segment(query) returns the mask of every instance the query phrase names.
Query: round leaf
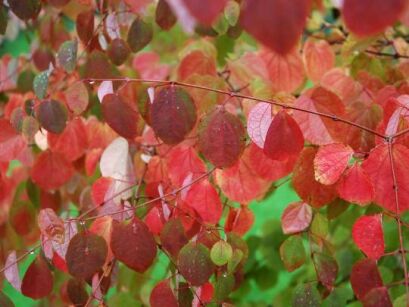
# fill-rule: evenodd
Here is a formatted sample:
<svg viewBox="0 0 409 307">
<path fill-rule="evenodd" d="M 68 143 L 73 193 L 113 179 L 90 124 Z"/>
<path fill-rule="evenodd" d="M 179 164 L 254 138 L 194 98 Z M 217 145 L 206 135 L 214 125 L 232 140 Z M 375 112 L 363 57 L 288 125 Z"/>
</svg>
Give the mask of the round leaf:
<svg viewBox="0 0 409 307">
<path fill-rule="evenodd" d="M 133 21 L 133 22 L 129 30 L 127 40 L 129 46 L 132 52 L 137 52 L 144 48 L 145 46 L 149 44 L 153 37 L 153 29 L 151 24 L 144 22 L 142 19 L 138 18 Z"/>
<path fill-rule="evenodd" d="M 68 117 L 67 110 L 64 104 L 58 101 L 54 100 L 47 100 L 43 102 L 42 101 L 37 110 L 36 116 L 43 128 L 50 132 L 57 134 L 61 133 L 65 129 L 66 123 Z"/>
<path fill-rule="evenodd" d="M 224 265 L 231 259 L 233 254 L 233 250 L 230 244 L 222 240 L 221 240 L 216 243 L 212 247 L 210 252 L 210 256 L 212 260 L 216 265 L 220 266 Z"/>
<path fill-rule="evenodd" d="M 42 258 L 38 257 L 29 267 L 23 279 L 22 284 L 21 290 L 24 295 L 34 299 L 38 299 L 46 296 L 52 291 L 53 285 L 53 277 L 49 268 L 45 261 Z"/>
</svg>

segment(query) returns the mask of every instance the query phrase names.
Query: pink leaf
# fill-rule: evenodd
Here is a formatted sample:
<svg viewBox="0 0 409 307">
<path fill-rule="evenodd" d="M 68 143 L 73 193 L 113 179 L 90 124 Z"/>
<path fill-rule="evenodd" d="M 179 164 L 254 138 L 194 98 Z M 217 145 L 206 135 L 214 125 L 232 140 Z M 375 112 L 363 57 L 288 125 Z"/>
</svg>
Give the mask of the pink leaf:
<svg viewBox="0 0 409 307">
<path fill-rule="evenodd" d="M 383 231 L 382 224 L 381 215 L 374 215 L 372 216 L 363 216 L 358 219 L 353 226 L 352 232 L 352 236 L 355 243 L 367 256 L 369 258 L 376 260 L 380 258 L 384 253 L 384 248 L 385 248 Z"/>
<path fill-rule="evenodd" d="M 312 211 L 311 207 L 307 204 L 303 202 L 297 202 L 289 205 L 285 210 L 281 218 L 282 224 L 283 234 L 292 234 L 304 231 L 308 228 L 311 222 L 312 218 Z"/>
<path fill-rule="evenodd" d="M 5 265 L 6 270 L 5 268 L 4 274 L 6 279 L 14 288 L 20 292 L 21 292 L 21 286 L 22 282 L 20 277 L 18 268 L 17 263 L 16 251 L 12 251 L 8 256 Z"/>
<path fill-rule="evenodd" d="M 62 243 L 64 242 L 64 234 L 65 230 L 64 227 L 64 223 L 56 214 L 54 210 L 50 208 L 40 210 L 38 217 L 38 224 L 42 234 L 48 238 L 56 241 Z"/>
<path fill-rule="evenodd" d="M 250 112 L 248 116 L 247 125 L 247 131 L 251 139 L 255 144 L 261 148 L 264 148 L 265 139 L 269 128 L 272 121 L 272 111 L 271 104 L 262 102 L 260 102 L 253 107 Z"/>
<path fill-rule="evenodd" d="M 103 81 L 100 85 L 98 89 L 98 97 L 100 102 L 102 103 L 103 99 L 106 96 L 104 95 L 112 94 L 114 93 L 113 89 L 113 85 L 112 81 Z"/>
</svg>

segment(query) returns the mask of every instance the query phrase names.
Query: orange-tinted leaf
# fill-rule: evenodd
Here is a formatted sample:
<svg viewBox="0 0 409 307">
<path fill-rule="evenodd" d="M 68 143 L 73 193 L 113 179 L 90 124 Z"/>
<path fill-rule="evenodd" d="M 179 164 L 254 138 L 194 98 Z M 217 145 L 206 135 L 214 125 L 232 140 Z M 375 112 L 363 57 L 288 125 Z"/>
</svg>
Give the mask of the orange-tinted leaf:
<svg viewBox="0 0 409 307">
<path fill-rule="evenodd" d="M 106 241 L 100 236 L 90 233 L 78 233 L 73 237 L 69 243 L 66 257 L 66 261 L 70 274 L 77 278 L 86 280 L 92 278 L 93 275 L 101 269 L 105 262 L 107 255 L 108 249 Z"/>
<path fill-rule="evenodd" d="M 61 133 L 64 130 L 68 116 L 68 111 L 64 104 L 58 101 L 54 100 L 47 100 L 42 102 L 37 109 L 36 116 L 43 128 L 50 132 L 57 134 Z"/>
<path fill-rule="evenodd" d="M 200 286 L 207 282 L 210 277 L 213 273 L 215 267 L 213 263 L 210 258 L 210 253 L 208 249 L 203 244 L 192 242 L 184 246 L 180 252 L 178 258 L 178 267 L 180 272 L 185 279 L 193 286 Z"/>
<path fill-rule="evenodd" d="M 307 203 L 314 207 L 320 207 L 331 202 L 336 197 L 335 186 L 331 185 L 323 185 L 315 180 L 314 169 L 313 161 L 315 157 L 318 150 L 314 148 L 310 147 L 308 148 L 304 148 L 294 168 L 293 179 L 292 179 L 294 188 L 298 195 Z"/>
<path fill-rule="evenodd" d="M 102 113 L 104 118 L 110 127 L 116 132 L 123 137 L 131 139 L 137 136 L 137 132 L 138 115 L 135 109 L 131 107 L 131 105 L 125 101 L 123 97 L 115 94 L 109 94 L 104 96 L 102 103 Z"/>
<path fill-rule="evenodd" d="M 153 35 L 153 29 L 151 24 L 144 21 L 138 17 L 138 18 L 134 20 L 130 28 L 128 33 L 127 40 L 129 47 L 133 52 L 137 52 L 143 49 L 147 45 L 149 44 L 152 39 Z"/>
<path fill-rule="evenodd" d="M 179 307 L 178 302 L 171 288 L 170 287 L 169 280 L 165 280 L 160 282 L 159 282 L 153 289 L 150 295 L 150 305 L 153 307 Z"/>
<path fill-rule="evenodd" d="M 60 154 L 49 151 L 45 151 L 40 154 L 37 159 L 34 163 L 31 173 L 32 180 L 42 188 L 46 190 L 50 190 L 59 188 L 64 184 L 69 181 L 73 174 L 74 170 L 71 164 Z"/>
<path fill-rule="evenodd" d="M 349 202 L 357 204 L 362 206 L 369 204 L 373 200 L 374 196 L 374 188 L 368 176 L 359 164 L 354 164 L 351 168 L 347 169 L 344 174 L 339 181 L 337 185 L 337 191 L 339 196 L 343 199 Z"/>
<path fill-rule="evenodd" d="M 403 11 L 406 5 L 406 1 L 402 0 L 392 0 L 388 1 L 376 0 L 363 0 L 359 1 L 351 0 L 345 0 L 344 2 L 342 11 L 345 22 L 348 28 L 358 36 L 369 36 L 377 34 L 385 30 L 389 26 L 393 25 Z M 382 19 L 378 17 L 382 15 Z"/>
<path fill-rule="evenodd" d="M 53 277 L 49 268 L 46 262 L 39 256 L 33 261 L 26 272 L 22 282 L 21 290 L 24 295 L 34 299 L 38 299 L 47 296 L 52 291 L 53 285 Z"/>
<path fill-rule="evenodd" d="M 357 219 L 354 224 L 352 231 L 352 236 L 355 243 L 370 259 L 378 260 L 384 253 L 385 246 L 384 239 L 382 223 L 382 219 L 380 215 L 373 215 L 371 216 L 363 216 Z"/>
<path fill-rule="evenodd" d="M 194 74 L 205 75 L 212 75 L 212 76 L 216 75 L 216 65 L 215 61 L 212 57 L 205 55 L 201 50 L 195 50 L 183 58 L 180 64 L 178 71 L 179 79 L 184 80 L 190 76 Z"/>
<path fill-rule="evenodd" d="M 276 52 L 281 54 L 285 54 L 292 50 L 296 45 L 302 33 L 309 12 L 310 4 L 310 0 L 302 0 L 295 2 L 291 1 L 279 0 L 259 1 L 261 0 L 245 0 L 242 7 L 241 18 L 241 24 L 245 30 L 251 34 L 262 43 Z"/>
<path fill-rule="evenodd" d="M 151 105 L 151 125 L 157 136 L 161 138 L 166 144 L 176 144 L 181 142 L 194 126 L 197 118 L 195 105 L 190 95 L 183 88 L 172 86 L 163 88 L 155 95 L 155 99 Z"/>
<path fill-rule="evenodd" d="M 243 207 L 237 209 L 235 208 L 230 208 L 228 216 L 225 223 L 225 232 L 233 232 L 238 234 L 243 235 L 250 230 L 254 222 L 255 218 L 253 212 L 245 206 L 241 206 Z"/>
<path fill-rule="evenodd" d="M 113 229 L 111 235 L 111 242 L 110 246 L 115 257 L 130 268 L 141 273 L 147 270 L 151 265 L 155 259 L 157 250 L 155 241 L 153 236 L 146 225 L 141 220 L 134 219 L 127 224 L 116 222 L 114 220 Z"/>
<path fill-rule="evenodd" d="M 397 194 L 399 207 L 397 205 L 395 198 L 395 193 L 388 148 L 388 144 L 381 144 L 372 150 L 368 158 L 362 164 L 363 169 L 368 175 L 375 191 L 375 202 L 382 207 L 391 211 L 398 213 L 409 209 L 409 190 L 402 188 L 398 188 Z M 409 181 L 409 148 L 399 144 L 393 144 L 391 151 L 396 177 L 398 187 L 402 187 L 407 185 Z"/>
<path fill-rule="evenodd" d="M 286 55 L 282 55 L 271 52 L 267 50 L 262 50 L 260 55 L 264 62 L 266 66 L 273 89 L 278 92 L 282 91 L 290 93 L 293 92 L 301 86 L 304 80 L 305 76 L 303 64 L 301 57 L 298 51 L 292 52 Z"/>
<path fill-rule="evenodd" d="M 294 111 L 294 118 L 298 123 L 304 135 L 305 139 L 314 144 L 321 145 L 332 143 L 335 141 L 340 140 L 344 137 L 343 132 L 345 126 L 337 122 L 330 118 L 326 118 L 321 116 L 303 111 Z M 312 93 L 310 97 L 305 95 L 300 96 L 295 103 L 296 107 L 313 112 L 319 112 L 327 114 L 331 116 L 337 116 L 342 117 L 345 111 L 345 107 L 339 97 L 333 93 L 321 87 L 317 87 Z"/>
<path fill-rule="evenodd" d="M 362 259 L 357 262 L 353 265 L 350 280 L 352 288 L 355 294 L 359 300 L 363 300 L 365 296 L 371 289 L 376 288 L 384 286 L 383 285 L 382 279 L 377 267 L 376 261 L 371 259 Z"/>
<path fill-rule="evenodd" d="M 319 82 L 323 75 L 332 68 L 334 67 L 335 61 L 335 54 L 330 45 L 326 40 L 314 40 L 310 38 L 305 42 L 303 49 L 303 60 L 307 76 L 315 83 Z"/>
<path fill-rule="evenodd" d="M 69 109 L 75 113 L 73 114 L 79 115 L 87 109 L 89 101 L 89 96 L 88 91 L 86 87 L 83 82 L 76 82 L 70 86 L 65 92 L 65 96 Z"/>
<path fill-rule="evenodd" d="M 391 307 L 393 306 L 389 295 L 388 290 L 386 287 L 377 287 L 379 288 L 374 288 L 372 289 L 367 293 L 362 301 L 364 307 Z"/>
<path fill-rule="evenodd" d="M 213 112 L 209 114 L 201 124 L 199 130 L 199 147 L 206 159 L 219 168 L 227 167 L 233 165 L 239 158 L 245 146 L 245 130 L 239 118 L 221 108 L 216 108 Z"/>
<path fill-rule="evenodd" d="M 284 234 L 291 234 L 301 232 L 308 228 L 311 222 L 312 218 L 312 211 L 311 207 L 307 204 L 303 202 L 297 202 L 291 204 L 285 209 L 281 218 L 282 228 Z"/>
<path fill-rule="evenodd" d="M 223 10 L 228 0 L 210 0 L 206 1 L 196 0 L 182 0 L 192 15 L 201 23 L 205 25 L 210 26 L 216 19 Z"/>
<path fill-rule="evenodd" d="M 304 146 L 304 140 L 303 135 L 297 123 L 286 111 L 282 110 L 274 116 L 274 118 L 268 130 L 264 146 L 264 153 L 273 160 L 277 160 L 284 161 L 289 159 L 294 156 L 298 156 Z"/>
<path fill-rule="evenodd" d="M 326 185 L 330 185 L 336 183 L 339 179 L 347 167 L 348 163 L 351 158 L 353 154 L 353 150 L 348 146 L 338 143 L 333 143 L 335 144 L 330 144 L 320 147 L 315 157 L 314 161 L 315 179 L 319 182 Z"/>
<path fill-rule="evenodd" d="M 200 182 L 193 184 L 187 194 L 185 201 L 189 206 L 195 209 L 198 214 L 204 222 L 213 224 L 217 224 L 222 214 L 222 204 L 216 189 L 212 186 L 208 180 L 201 180 Z"/>
</svg>

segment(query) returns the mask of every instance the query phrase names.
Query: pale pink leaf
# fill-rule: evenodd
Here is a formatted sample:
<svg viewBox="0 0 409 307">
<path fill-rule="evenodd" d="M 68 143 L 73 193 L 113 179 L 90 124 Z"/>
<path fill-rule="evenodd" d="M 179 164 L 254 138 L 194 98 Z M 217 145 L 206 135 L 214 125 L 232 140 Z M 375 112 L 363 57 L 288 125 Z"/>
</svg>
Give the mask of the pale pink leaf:
<svg viewBox="0 0 409 307">
<path fill-rule="evenodd" d="M 98 89 L 98 97 L 100 102 L 102 103 L 104 97 L 109 94 L 114 94 L 113 85 L 112 81 L 103 81 L 100 85 Z"/>
<path fill-rule="evenodd" d="M 182 0 L 166 0 L 170 7 L 177 17 L 184 31 L 189 34 L 192 34 L 196 25 L 196 20 L 192 15 Z"/>
<path fill-rule="evenodd" d="M 263 148 L 268 130 L 270 125 L 272 121 L 272 111 L 271 104 L 260 102 L 253 107 L 250 112 L 248 116 L 247 125 L 247 131 L 251 139 L 255 144 L 261 148 Z"/>
<path fill-rule="evenodd" d="M 16 251 L 12 251 L 8 256 L 6 260 L 4 274 L 6 279 L 17 291 L 21 292 L 21 279 L 19 275 L 19 271 L 18 269 Z"/>
<path fill-rule="evenodd" d="M 307 204 L 303 202 L 297 202 L 291 204 L 285 209 L 281 218 L 282 224 L 282 229 L 284 234 L 292 234 L 304 231 L 308 228 L 311 222 L 312 218 L 312 208 Z"/>
</svg>

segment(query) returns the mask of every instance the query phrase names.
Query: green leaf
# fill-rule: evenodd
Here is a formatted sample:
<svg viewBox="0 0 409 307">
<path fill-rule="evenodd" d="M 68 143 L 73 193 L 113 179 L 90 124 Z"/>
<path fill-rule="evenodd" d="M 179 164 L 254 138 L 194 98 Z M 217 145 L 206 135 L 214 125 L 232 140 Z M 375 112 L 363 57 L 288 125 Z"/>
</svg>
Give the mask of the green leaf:
<svg viewBox="0 0 409 307">
<path fill-rule="evenodd" d="M 321 298 L 319 293 L 315 286 L 314 286 L 310 283 L 306 284 L 304 284 L 298 285 L 295 289 L 293 294 L 292 305 L 294 307 L 317 307 L 321 306 Z"/>
<path fill-rule="evenodd" d="M 226 299 L 233 290 L 234 289 L 235 279 L 233 275 L 225 273 L 222 273 L 218 278 L 216 283 L 215 290 L 215 298 L 216 302 L 221 303 Z"/>
<path fill-rule="evenodd" d="M 323 239 L 327 237 L 329 231 L 328 226 L 328 220 L 324 215 L 320 213 L 316 213 L 314 216 L 311 226 L 310 231 L 311 229 L 311 233 Z"/>
<path fill-rule="evenodd" d="M 353 298 L 353 293 L 351 289 L 350 288 L 338 287 L 340 288 L 335 288 L 323 302 L 322 307 L 343 307 L 347 305 L 347 301 Z"/>
<path fill-rule="evenodd" d="M 67 73 L 71 73 L 75 70 L 77 59 L 77 50 L 78 44 L 76 40 L 71 40 L 73 41 L 67 41 L 62 44 L 59 49 L 57 56 L 58 62 L 60 66 L 64 68 L 64 69 Z"/>
<path fill-rule="evenodd" d="M 241 261 L 243 257 L 243 252 L 239 249 L 235 249 L 232 254 L 232 257 L 228 260 L 227 265 L 228 274 L 234 272 L 237 267 Z"/>
<path fill-rule="evenodd" d="M 53 69 L 51 66 L 48 70 L 42 72 L 35 77 L 33 83 L 33 87 L 35 95 L 40 99 L 44 99 L 47 93 L 48 85 L 49 81 L 49 77 Z"/>
<path fill-rule="evenodd" d="M 228 261 L 232 258 L 233 252 L 232 248 L 230 244 L 222 240 L 216 242 L 211 249 L 210 256 L 213 262 L 214 263 L 219 266 L 225 265 Z"/>
<path fill-rule="evenodd" d="M 293 271 L 301 266 L 305 263 L 306 258 L 306 254 L 301 237 L 297 234 L 286 239 L 280 247 L 280 255 L 283 262 L 286 268 L 289 272 Z"/>
<path fill-rule="evenodd" d="M 4 35 L 6 31 L 8 23 L 8 16 L 6 8 L 5 9 L 4 5 L 0 4 L 0 35 Z"/>
</svg>

